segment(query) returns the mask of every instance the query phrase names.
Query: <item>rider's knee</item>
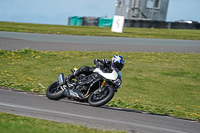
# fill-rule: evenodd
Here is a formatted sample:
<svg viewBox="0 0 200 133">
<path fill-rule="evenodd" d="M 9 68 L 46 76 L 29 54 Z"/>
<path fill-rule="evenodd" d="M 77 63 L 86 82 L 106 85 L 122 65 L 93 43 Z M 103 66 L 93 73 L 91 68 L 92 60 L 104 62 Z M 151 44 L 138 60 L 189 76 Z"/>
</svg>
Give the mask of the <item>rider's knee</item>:
<svg viewBox="0 0 200 133">
<path fill-rule="evenodd" d="M 84 72 L 85 72 L 89 71 L 90 67 L 88 66 L 82 66 L 79 70 L 79 71 Z"/>
</svg>

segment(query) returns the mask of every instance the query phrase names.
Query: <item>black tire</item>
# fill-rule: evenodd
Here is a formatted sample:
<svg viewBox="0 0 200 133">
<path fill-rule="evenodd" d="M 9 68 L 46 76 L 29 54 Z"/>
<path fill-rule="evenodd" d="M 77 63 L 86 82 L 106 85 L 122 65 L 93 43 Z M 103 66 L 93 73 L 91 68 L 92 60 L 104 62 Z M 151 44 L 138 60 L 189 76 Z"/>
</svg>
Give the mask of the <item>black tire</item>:
<svg viewBox="0 0 200 133">
<path fill-rule="evenodd" d="M 51 100 L 59 100 L 63 98 L 64 98 L 64 93 L 61 89 L 60 87 L 59 89 L 59 85 L 58 80 L 54 82 L 47 88 L 46 93 L 47 98 Z"/>
<path fill-rule="evenodd" d="M 99 100 L 94 100 L 94 98 L 95 92 L 94 92 L 89 96 L 88 101 L 89 105 L 97 107 L 104 105 L 110 101 L 113 97 L 115 92 L 114 88 L 110 87 L 107 87 L 105 91 L 103 92 L 107 91 L 107 92 L 106 96 L 101 99 L 98 101 Z"/>
</svg>

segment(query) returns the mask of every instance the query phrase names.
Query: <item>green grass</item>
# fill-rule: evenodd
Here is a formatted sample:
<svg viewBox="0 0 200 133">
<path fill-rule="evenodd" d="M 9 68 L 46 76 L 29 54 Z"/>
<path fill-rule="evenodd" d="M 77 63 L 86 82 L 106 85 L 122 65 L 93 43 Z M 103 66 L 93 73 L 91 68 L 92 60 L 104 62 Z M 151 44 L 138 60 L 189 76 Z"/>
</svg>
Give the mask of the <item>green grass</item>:
<svg viewBox="0 0 200 133">
<path fill-rule="evenodd" d="M 76 132 L 85 133 L 122 133 L 122 131 L 106 131 L 88 128 L 84 126 L 66 123 L 59 123 L 50 121 L 42 120 L 35 118 L 26 117 L 15 115 L 3 113 L 0 113 L 0 127 L 1 133 L 78 133 Z"/>
<path fill-rule="evenodd" d="M 112 101 L 107 104 L 116 107 L 121 107 L 152 112 L 152 113 L 168 115 L 185 118 L 200 120 L 200 55 L 193 53 L 154 53 L 126 52 L 95 52 L 83 51 L 85 52 L 77 51 L 59 51 L 55 52 L 51 51 L 40 51 L 28 50 L 24 50 L 12 51 L 0 50 L 0 86 L 15 88 L 16 89 L 45 94 L 46 89 L 53 81 L 57 80 L 58 74 L 62 72 L 66 76 L 71 73 L 70 70 L 74 67 L 80 67 L 84 65 L 93 66 L 93 60 L 96 58 L 100 59 L 105 58 L 111 59 L 112 55 L 119 54 L 125 58 L 125 65 L 122 71 L 123 79 L 123 84 L 121 89 L 116 94 Z"/>
<path fill-rule="evenodd" d="M 139 38 L 150 38 L 169 39 L 175 39 L 194 40 L 200 40 L 200 30 L 171 29 L 167 29 L 139 28 L 124 28 L 124 32 L 120 34 L 121 33 L 115 33 L 111 32 L 111 28 L 109 27 L 104 28 L 100 27 L 96 27 L 76 26 L 70 26 L 54 25 L 34 24 L 26 23 L 22 23 L 2 22 L 0 20 L 0 31 L 22 32 L 34 33 L 53 34 L 75 35 L 92 36 L 100 36 L 119 37 Z"/>
</svg>

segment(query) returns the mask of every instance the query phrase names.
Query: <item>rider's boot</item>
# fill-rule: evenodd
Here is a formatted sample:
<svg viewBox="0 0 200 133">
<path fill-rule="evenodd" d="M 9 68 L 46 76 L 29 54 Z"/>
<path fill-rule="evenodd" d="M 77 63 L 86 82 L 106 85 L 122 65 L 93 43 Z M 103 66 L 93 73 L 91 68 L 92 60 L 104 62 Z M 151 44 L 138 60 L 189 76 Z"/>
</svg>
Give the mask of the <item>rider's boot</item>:
<svg viewBox="0 0 200 133">
<path fill-rule="evenodd" d="M 75 76 L 73 72 L 72 74 L 68 75 L 67 79 L 66 77 L 67 84 L 70 89 L 74 86 L 73 85 L 71 82 L 72 79 L 76 77 Z"/>
<path fill-rule="evenodd" d="M 83 73 L 82 70 L 79 69 L 77 70 L 71 74 L 69 75 L 68 75 L 67 79 L 67 83 L 71 84 L 71 80 L 82 73 Z"/>
<path fill-rule="evenodd" d="M 77 71 L 74 72 L 69 75 L 68 76 L 66 80 L 67 80 L 67 84 L 70 86 L 68 86 L 70 89 L 71 84 L 73 87 L 73 83 L 72 85 L 71 80 L 77 76 L 78 75 L 78 71 L 77 73 L 78 69 Z"/>
<path fill-rule="evenodd" d="M 69 75 L 68 76 L 66 80 L 67 80 L 67 84 L 69 89 L 71 89 L 68 91 L 72 91 L 77 94 L 78 94 L 79 98 L 81 99 L 85 99 L 84 95 L 81 93 L 76 89 L 75 88 L 75 87 L 71 81 L 72 79 L 79 75 L 80 71 L 76 70 L 78 71 L 76 71 L 73 73 Z"/>
</svg>

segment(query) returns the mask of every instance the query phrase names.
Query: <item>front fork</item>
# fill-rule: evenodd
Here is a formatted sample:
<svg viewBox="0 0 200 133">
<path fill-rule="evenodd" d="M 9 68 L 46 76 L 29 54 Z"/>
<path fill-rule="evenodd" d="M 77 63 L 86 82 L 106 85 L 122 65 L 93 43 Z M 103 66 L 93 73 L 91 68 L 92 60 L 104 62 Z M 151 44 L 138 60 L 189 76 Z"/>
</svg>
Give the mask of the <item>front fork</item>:
<svg viewBox="0 0 200 133">
<path fill-rule="evenodd" d="M 105 91 L 105 89 L 109 86 L 106 85 L 106 81 L 104 80 L 101 84 L 100 88 L 95 91 L 95 94 L 100 93 Z"/>
<path fill-rule="evenodd" d="M 105 85 L 106 81 L 104 80 L 101 85 L 101 88 Z"/>
</svg>

